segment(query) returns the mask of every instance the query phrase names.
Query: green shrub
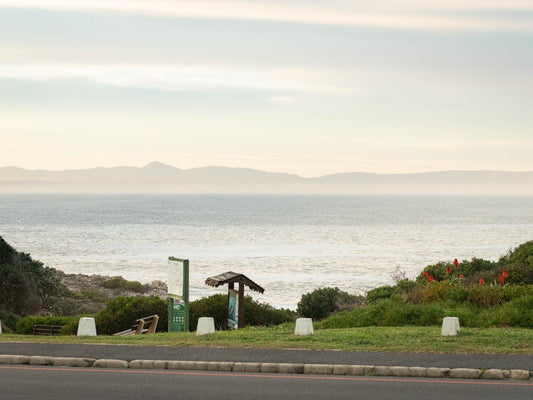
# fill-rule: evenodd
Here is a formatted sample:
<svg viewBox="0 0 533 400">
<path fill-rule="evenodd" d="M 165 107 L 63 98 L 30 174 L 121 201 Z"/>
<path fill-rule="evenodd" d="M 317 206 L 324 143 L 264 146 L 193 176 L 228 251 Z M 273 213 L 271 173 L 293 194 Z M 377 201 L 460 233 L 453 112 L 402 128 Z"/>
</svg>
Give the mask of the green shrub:
<svg viewBox="0 0 533 400">
<path fill-rule="evenodd" d="M 480 272 L 487 272 L 498 268 L 498 265 L 494 262 L 487 260 L 476 258 L 474 258 L 470 261 L 464 261 L 460 263 L 456 273 L 463 274 L 465 278 Z"/>
<path fill-rule="evenodd" d="M 502 313 L 504 317 L 508 318 L 508 326 L 517 326 L 529 328 L 533 328 L 533 295 L 530 294 L 525 296 L 515 299 L 506 304 L 502 308 Z"/>
<path fill-rule="evenodd" d="M 213 296 L 206 297 L 190 302 L 189 326 L 191 331 L 196 331 L 198 320 L 201 317 L 214 317 L 215 329 L 220 330 L 227 329 L 228 309 L 228 296 L 224 294 L 214 294 Z"/>
<path fill-rule="evenodd" d="M 113 277 L 103 282 L 102 286 L 106 288 L 113 289 L 117 289 L 130 291 L 135 292 L 142 293 L 146 291 L 146 286 L 142 285 L 139 281 L 129 281 L 120 276 L 116 276 L 118 277 Z"/>
<path fill-rule="evenodd" d="M 29 254 L 18 252 L 0 237 L 0 307 L 13 313 L 20 315 L 25 315 L 33 313 L 44 307 L 48 307 L 54 299 L 63 296 L 67 293 L 66 287 L 62 285 L 59 278 L 57 277 L 54 269 L 46 267 L 40 262 L 32 259 Z"/>
<path fill-rule="evenodd" d="M 400 295 L 405 295 L 409 293 L 415 288 L 417 287 L 417 283 L 415 281 L 411 281 L 408 279 L 403 279 L 399 281 L 398 282 L 394 288 L 394 293 Z"/>
<path fill-rule="evenodd" d="M 135 320 L 144 317 L 157 314 L 159 317 L 157 332 L 168 331 L 168 312 L 167 301 L 155 296 L 145 297 L 127 297 L 121 296 L 109 302 L 105 308 L 97 313 L 96 318 L 96 325 L 98 334 L 105 334 L 109 335 L 115 333 L 131 328 Z"/>
<path fill-rule="evenodd" d="M 513 250 L 508 254 L 500 259 L 498 263 L 504 265 L 511 263 L 523 264 L 533 268 L 533 241 L 529 241 L 519 245 L 518 247 Z"/>
<path fill-rule="evenodd" d="M 454 268 L 453 264 L 445 262 L 440 262 L 433 265 L 428 265 L 422 272 L 418 277 L 417 280 L 420 283 L 425 282 L 425 278 L 424 278 L 422 273 L 427 272 L 428 277 L 431 276 L 437 281 L 445 279 L 446 275 L 446 271 L 447 267 Z"/>
<path fill-rule="evenodd" d="M 190 330 L 195 332 L 199 317 L 213 317 L 215 322 L 215 329 L 220 330 L 227 329 L 228 309 L 228 297 L 224 294 L 216 294 L 211 296 L 202 298 L 194 301 L 190 303 Z M 294 320 L 291 311 L 283 309 L 277 309 L 267 304 L 256 302 L 251 296 L 245 296 L 244 301 L 244 326 L 268 326 L 277 325 Z"/>
<path fill-rule="evenodd" d="M 310 293 L 302 295 L 301 300 L 298 302 L 297 309 L 298 314 L 304 317 L 319 320 L 325 318 L 333 312 L 355 307 L 355 306 L 364 302 L 364 298 L 361 296 L 352 295 L 337 288 L 326 287 L 317 289 Z"/>
<path fill-rule="evenodd" d="M 65 335 L 69 335 L 76 334 L 79 320 L 79 317 L 60 317 L 56 316 L 48 317 L 44 317 L 26 316 L 18 321 L 16 325 L 16 334 L 33 334 L 33 326 L 37 324 L 42 325 L 49 325 L 62 326 L 61 334 Z"/>
<path fill-rule="evenodd" d="M 294 321 L 294 313 L 287 309 L 277 309 L 268 304 L 255 301 L 250 297 L 246 295 L 244 303 L 245 304 L 244 321 L 244 326 L 268 326 L 279 325 L 288 322 Z"/>
<path fill-rule="evenodd" d="M 470 288 L 468 295 L 468 301 L 478 306 L 483 307 L 488 307 L 496 305 L 500 305 L 509 300 L 509 292 L 504 288 L 497 286 L 479 285 L 475 285 Z"/>
<path fill-rule="evenodd" d="M 371 290 L 367 292 L 366 297 L 366 301 L 370 304 L 377 302 L 378 300 L 390 298 L 393 294 L 395 289 L 391 286 L 382 286 Z"/>
<path fill-rule="evenodd" d="M 523 285 L 533 285 L 533 265 L 529 264 L 531 265 L 513 263 L 505 266 L 506 271 L 507 269 L 508 276 L 505 280 L 506 284 Z M 504 270 L 501 267 L 501 272 L 499 270 L 499 274 Z M 496 275 L 493 279 L 497 280 Z"/>
<path fill-rule="evenodd" d="M 2 324 L 2 331 L 3 333 L 7 333 L 14 332 L 16 329 L 16 325 L 19 320 L 20 320 L 20 316 L 6 310 L 0 310 L 0 320 Z"/>
<path fill-rule="evenodd" d="M 446 314 L 446 304 L 437 302 L 429 304 L 407 304 L 394 299 L 382 299 L 367 306 L 359 307 L 351 311 L 333 314 L 316 325 L 319 327 L 327 329 L 332 328 L 344 328 L 370 326 L 391 326 L 414 325 L 422 326 L 431 325 L 438 325 L 442 323 L 442 319 Z"/>
</svg>

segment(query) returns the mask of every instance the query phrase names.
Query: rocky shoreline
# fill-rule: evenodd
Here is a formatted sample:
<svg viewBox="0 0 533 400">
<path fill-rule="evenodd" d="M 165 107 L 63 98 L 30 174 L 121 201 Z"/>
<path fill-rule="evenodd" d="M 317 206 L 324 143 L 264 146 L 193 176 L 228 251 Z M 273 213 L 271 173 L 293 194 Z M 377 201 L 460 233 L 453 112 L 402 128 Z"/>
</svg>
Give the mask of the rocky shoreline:
<svg viewBox="0 0 533 400">
<path fill-rule="evenodd" d="M 120 296 L 155 296 L 163 298 L 167 298 L 167 287 L 166 283 L 160 280 L 155 280 L 150 283 L 142 285 L 142 291 L 131 290 L 120 288 L 110 288 L 104 287 L 105 283 L 115 278 L 119 278 L 124 279 L 120 276 L 108 276 L 96 275 L 74 274 L 66 274 L 60 271 L 57 275 L 61 278 L 61 283 L 66 286 L 69 291 L 77 293 L 81 293 L 85 291 L 95 291 L 100 292 L 108 297 L 113 298 Z"/>
<path fill-rule="evenodd" d="M 67 274 L 61 271 L 55 270 L 54 273 L 66 289 L 66 293 L 55 301 L 51 303 L 51 307 L 45 307 L 36 312 L 36 315 L 49 316 L 56 314 L 69 315 L 95 314 L 106 307 L 107 303 L 121 296 L 130 297 L 155 296 L 163 299 L 167 299 L 167 286 L 165 282 L 159 280 L 155 280 L 150 283 L 144 285 L 135 281 L 128 281 L 120 276 L 109 276 L 77 274 Z"/>
</svg>

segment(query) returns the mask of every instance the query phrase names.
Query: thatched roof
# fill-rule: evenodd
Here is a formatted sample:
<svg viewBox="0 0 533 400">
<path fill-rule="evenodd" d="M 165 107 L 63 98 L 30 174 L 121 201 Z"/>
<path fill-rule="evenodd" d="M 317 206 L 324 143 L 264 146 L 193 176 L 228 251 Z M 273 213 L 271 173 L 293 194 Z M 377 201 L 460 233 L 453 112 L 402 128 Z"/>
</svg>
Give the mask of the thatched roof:
<svg viewBox="0 0 533 400">
<path fill-rule="evenodd" d="M 232 283 L 236 283 L 243 284 L 247 286 L 251 289 L 260 293 L 264 293 L 264 289 L 260 286 L 244 275 L 236 272 L 229 271 L 212 277 L 207 278 L 205 282 L 208 286 L 217 287 L 226 284 Z"/>
</svg>

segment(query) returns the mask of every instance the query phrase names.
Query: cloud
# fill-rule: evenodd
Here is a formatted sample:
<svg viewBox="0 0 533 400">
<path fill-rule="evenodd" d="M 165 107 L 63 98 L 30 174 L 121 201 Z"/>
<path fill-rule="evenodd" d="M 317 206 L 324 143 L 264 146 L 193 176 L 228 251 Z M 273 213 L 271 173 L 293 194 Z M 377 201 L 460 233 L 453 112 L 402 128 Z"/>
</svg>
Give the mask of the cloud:
<svg viewBox="0 0 533 400">
<path fill-rule="evenodd" d="M 212 66 L 203 66 L 187 67 L 167 65 L 97 65 L 30 64 L 26 65 L 0 65 L 0 79 L 12 79 L 34 81 L 80 80 L 92 83 L 112 86 L 151 89 L 166 91 L 228 90 L 288 91 L 346 92 L 346 88 L 336 87 L 334 83 L 328 82 L 319 73 L 309 74 L 302 74 L 289 69 L 283 70 L 243 69 Z M 269 99 L 275 102 L 291 102 L 293 98 L 285 96 L 278 97 L 274 96 Z"/>
<path fill-rule="evenodd" d="M 295 101 L 296 100 L 292 97 L 288 96 L 274 96 L 267 99 L 271 102 L 278 103 L 291 103 Z"/>
<path fill-rule="evenodd" d="M 78 10 L 98 10 L 135 13 L 158 16 L 186 18 L 263 20 L 297 23 L 339 25 L 348 26 L 379 27 L 404 29 L 487 31 L 533 31 L 531 18 L 511 18 L 505 11 L 519 11 L 532 12 L 533 6 L 529 0 L 430 0 L 389 0 L 373 1 L 321 0 L 309 1 L 304 4 L 294 1 L 259 0 L 249 1 L 211 0 L 117 0 L 113 1 L 101 0 L 24 0 L 0 0 L 0 6 L 38 8 L 48 8 Z"/>
</svg>

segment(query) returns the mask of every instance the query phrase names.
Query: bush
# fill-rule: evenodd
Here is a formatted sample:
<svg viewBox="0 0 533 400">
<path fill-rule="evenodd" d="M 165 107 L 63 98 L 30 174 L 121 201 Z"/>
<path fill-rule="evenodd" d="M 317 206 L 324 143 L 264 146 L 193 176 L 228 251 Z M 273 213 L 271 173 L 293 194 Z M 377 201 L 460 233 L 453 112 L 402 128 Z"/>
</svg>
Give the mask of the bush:
<svg viewBox="0 0 533 400">
<path fill-rule="evenodd" d="M 120 276 L 119 276 L 106 280 L 102 285 L 103 287 L 111 289 L 117 289 L 130 291 L 135 292 L 142 293 L 146 291 L 146 287 L 137 281 L 129 281 Z"/>
<path fill-rule="evenodd" d="M 60 280 L 56 275 L 55 270 L 44 266 L 41 262 L 33 260 L 28 254 L 18 252 L 0 237 L 0 307 L 16 314 L 23 315 L 34 313 L 43 307 L 48 307 L 56 298 L 64 296 L 67 292 L 66 287 L 61 284 Z"/>
<path fill-rule="evenodd" d="M 162 332 L 168 330 L 168 310 L 167 301 L 155 296 L 145 297 L 127 297 L 121 296 L 109 302 L 105 308 L 97 313 L 96 318 L 96 325 L 98 334 L 113 334 L 131 328 L 135 320 L 144 317 L 156 314 L 159 316 L 157 331 Z"/>
<path fill-rule="evenodd" d="M 250 297 L 246 295 L 244 303 L 245 304 L 244 321 L 244 326 L 268 326 L 279 325 L 288 322 L 294 321 L 294 313 L 287 309 L 277 309 L 268 304 L 255 301 Z"/>
<path fill-rule="evenodd" d="M 391 326 L 414 325 L 422 326 L 433 325 L 439 325 L 446 314 L 446 304 L 437 302 L 429 304 L 406 304 L 400 301 L 392 299 L 383 299 L 364 307 L 359 307 L 349 312 L 337 313 L 320 322 L 317 326 L 325 329 L 332 328 L 344 328 L 370 326 Z"/>
<path fill-rule="evenodd" d="M 395 289 L 391 286 L 382 286 L 371 290 L 367 292 L 366 297 L 366 301 L 370 304 L 377 302 L 378 300 L 390 298 L 393 294 Z"/>
<path fill-rule="evenodd" d="M 308 318 L 312 318 L 316 320 L 322 319 L 334 312 L 343 310 L 352 309 L 359 305 L 363 304 L 365 300 L 363 296 L 352 295 L 346 292 L 342 291 L 338 287 L 332 288 L 327 287 L 317 289 L 310 293 L 302 295 L 301 299 L 298 303 L 297 308 L 297 313 L 302 316 Z"/>
<path fill-rule="evenodd" d="M 19 320 L 20 320 L 20 316 L 17 315 L 6 310 L 0 310 L 0 319 L 2 326 L 2 331 L 3 333 L 7 333 L 14 332 L 16 329 L 16 325 Z"/>
<path fill-rule="evenodd" d="M 195 332 L 199 317 L 213 317 L 215 322 L 215 329 L 220 330 L 227 329 L 228 309 L 228 297 L 224 294 L 216 294 L 211 296 L 202 298 L 194 301 L 190 303 L 190 330 Z M 283 309 L 277 309 L 267 304 L 256 302 L 251 296 L 245 296 L 244 301 L 244 326 L 268 326 L 277 325 L 294 320 L 291 311 Z"/>
<path fill-rule="evenodd" d="M 513 250 L 508 254 L 500 259 L 500 263 L 504 265 L 508 263 L 518 263 L 533 267 L 533 241 L 529 241 L 524 243 L 523 243 Z"/>
<path fill-rule="evenodd" d="M 223 294 L 216 294 L 211 296 L 202 298 L 194 301 L 190 303 L 189 326 L 191 331 L 196 331 L 198 320 L 201 317 L 214 317 L 215 329 L 220 330 L 227 329 L 228 309 L 228 296 Z"/>
<path fill-rule="evenodd" d="M 505 280 L 507 284 L 524 285 L 533 285 L 533 265 L 518 264 L 514 263 L 506 266 L 508 276 Z M 494 276 L 494 280 L 498 281 L 497 280 L 497 276 Z M 503 268 L 500 270 L 503 271 Z"/>
<path fill-rule="evenodd" d="M 529 328 L 533 328 L 533 293 L 513 300 L 504 306 L 504 315 L 510 316 L 509 323 L 510 326 L 517 326 Z"/>
<path fill-rule="evenodd" d="M 71 335 L 76 334 L 79 320 L 79 317 L 40 317 L 28 316 L 19 320 L 16 325 L 16 334 L 33 334 L 33 326 L 37 324 L 42 325 L 51 325 L 62 326 L 61 334 L 66 335 Z"/>
<path fill-rule="evenodd" d="M 456 273 L 463 274 L 465 278 L 467 278 L 472 275 L 476 273 L 484 272 L 488 272 L 493 270 L 498 269 L 498 265 L 494 262 L 482 259 L 477 258 L 473 258 L 470 262 L 464 261 L 460 264 Z"/>
<path fill-rule="evenodd" d="M 468 295 L 468 301 L 478 306 L 483 307 L 488 307 L 496 305 L 500 305 L 509 300 L 508 290 L 507 292 L 504 288 L 497 286 L 475 285 L 470 288 Z"/>
</svg>

